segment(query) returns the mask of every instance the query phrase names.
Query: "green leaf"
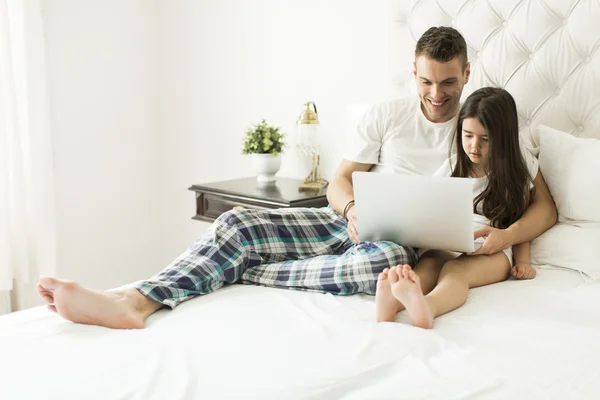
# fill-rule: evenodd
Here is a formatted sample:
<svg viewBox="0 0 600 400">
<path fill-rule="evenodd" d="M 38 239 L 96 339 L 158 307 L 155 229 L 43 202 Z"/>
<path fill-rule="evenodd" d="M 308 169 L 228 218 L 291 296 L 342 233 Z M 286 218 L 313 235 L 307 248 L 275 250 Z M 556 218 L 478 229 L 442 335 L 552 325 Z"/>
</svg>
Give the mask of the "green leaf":
<svg viewBox="0 0 600 400">
<path fill-rule="evenodd" d="M 280 153 L 285 146 L 284 138 L 285 134 L 279 132 L 280 128 L 269 126 L 264 118 L 261 122 L 248 129 L 245 136 L 243 144 L 244 144 L 242 152 L 244 154 L 272 154 L 276 155 Z"/>
</svg>

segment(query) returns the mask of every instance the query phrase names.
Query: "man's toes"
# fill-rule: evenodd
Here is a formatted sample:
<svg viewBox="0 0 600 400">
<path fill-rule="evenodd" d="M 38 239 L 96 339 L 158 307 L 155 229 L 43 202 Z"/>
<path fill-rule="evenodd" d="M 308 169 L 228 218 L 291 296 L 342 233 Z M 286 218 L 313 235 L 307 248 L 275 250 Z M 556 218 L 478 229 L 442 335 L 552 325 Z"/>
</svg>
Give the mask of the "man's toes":
<svg viewBox="0 0 600 400">
<path fill-rule="evenodd" d="M 45 302 L 49 303 L 53 303 L 54 301 L 54 300 L 53 296 L 47 293 L 40 293 L 41 296 Z"/>
<path fill-rule="evenodd" d="M 42 296 L 45 294 L 51 294 L 54 293 L 43 286 L 39 283 L 36 285 L 36 289 Z"/>
<path fill-rule="evenodd" d="M 54 299 L 53 294 L 53 292 L 48 291 L 38 284 L 38 285 L 37 289 L 40 296 L 41 297 L 48 303 L 53 303 Z"/>
<path fill-rule="evenodd" d="M 38 285 L 40 285 L 46 290 L 52 291 L 54 290 L 60 285 L 61 281 L 52 277 L 50 277 L 40 276 Z"/>
<path fill-rule="evenodd" d="M 388 273 L 388 278 L 392 284 L 398 281 L 399 277 L 397 273 L 397 268 L 391 268 Z"/>
</svg>

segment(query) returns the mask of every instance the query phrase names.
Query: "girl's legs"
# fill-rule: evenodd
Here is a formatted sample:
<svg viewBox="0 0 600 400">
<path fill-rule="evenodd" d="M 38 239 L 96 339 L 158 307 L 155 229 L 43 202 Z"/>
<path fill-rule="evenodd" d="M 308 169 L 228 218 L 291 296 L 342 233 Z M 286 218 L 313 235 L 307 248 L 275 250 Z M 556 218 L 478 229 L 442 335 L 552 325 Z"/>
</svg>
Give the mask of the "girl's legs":
<svg viewBox="0 0 600 400">
<path fill-rule="evenodd" d="M 387 268 L 379 275 L 377 284 L 376 299 L 376 318 L 377 322 L 395 322 L 396 314 L 404 309 L 404 305 L 396 299 L 392 293 L 390 283 L 389 275 L 392 274 L 395 283 L 397 280 L 397 275 L 395 267 L 390 270 Z M 448 261 L 455 258 L 454 253 L 446 251 L 434 250 L 429 250 L 422 255 L 414 269 L 415 274 L 419 277 L 423 294 L 427 294 L 434 288 L 437 283 L 439 275 L 443 265 Z"/>
<path fill-rule="evenodd" d="M 448 251 L 434 250 L 429 250 L 422 255 L 414 269 L 415 274 L 420 278 L 420 284 L 424 294 L 427 294 L 432 291 L 437 284 L 441 270 L 445 263 L 456 258 L 456 254 Z"/>
<path fill-rule="evenodd" d="M 434 318 L 456 309 L 465 303 L 468 295 L 468 289 L 504 281 L 509 277 L 510 263 L 503 251 L 492 255 L 479 255 L 475 256 L 463 255 L 453 260 L 447 261 L 442 268 L 437 285 L 430 293 L 424 296 L 420 284 L 420 278 L 415 273 L 405 266 L 397 268 L 396 274 L 390 276 L 390 281 L 392 292 L 397 299 L 405 306 L 413 322 L 413 325 L 428 329 L 432 327 Z"/>
</svg>

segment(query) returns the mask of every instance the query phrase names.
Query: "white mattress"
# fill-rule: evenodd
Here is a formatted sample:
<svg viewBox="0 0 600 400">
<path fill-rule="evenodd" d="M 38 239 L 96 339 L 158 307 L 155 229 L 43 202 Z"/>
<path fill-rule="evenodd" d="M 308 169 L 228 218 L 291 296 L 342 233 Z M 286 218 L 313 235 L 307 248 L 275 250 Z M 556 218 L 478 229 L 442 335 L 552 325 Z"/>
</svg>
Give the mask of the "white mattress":
<svg viewBox="0 0 600 400">
<path fill-rule="evenodd" d="M 427 331 L 402 324 L 374 322 L 374 298 L 369 296 L 342 297 L 259 287 L 235 285 L 185 303 L 174 311 L 159 311 L 148 320 L 147 329 L 138 331 L 119 331 L 70 323 L 41 307 L 0 317 L 0 399 L 217 399 L 221 398 L 300 399 L 363 399 L 370 398 L 419 399 L 600 399 L 600 283 L 587 283 L 576 273 L 569 271 L 541 270 L 533 281 L 511 281 L 471 291 L 468 303 L 458 310 L 436 320 L 434 330 Z M 398 321 L 406 320 L 406 316 L 400 313 Z"/>
</svg>

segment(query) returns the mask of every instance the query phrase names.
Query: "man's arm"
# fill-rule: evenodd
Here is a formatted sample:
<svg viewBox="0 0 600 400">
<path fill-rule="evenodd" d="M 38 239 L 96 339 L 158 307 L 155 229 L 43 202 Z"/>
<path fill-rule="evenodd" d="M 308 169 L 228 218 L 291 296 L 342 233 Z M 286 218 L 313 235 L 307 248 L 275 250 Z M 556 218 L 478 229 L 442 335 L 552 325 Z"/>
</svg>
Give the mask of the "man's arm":
<svg viewBox="0 0 600 400">
<path fill-rule="evenodd" d="M 343 160 L 337 169 L 327 191 L 327 198 L 330 205 L 340 214 L 342 214 L 346 205 L 354 198 L 352 178 L 352 173 L 355 171 L 367 171 L 373 166 L 370 164 L 364 164 L 346 160 Z"/>
<path fill-rule="evenodd" d="M 368 171 L 373 165 L 358 163 L 346 160 L 343 160 L 336 172 L 332 181 L 329 186 L 327 193 L 327 197 L 330 204 L 339 214 L 343 214 L 345 208 L 348 203 L 354 199 L 352 176 L 352 172 L 357 171 Z M 347 229 L 350 240 L 355 243 L 359 242 L 357 223 L 354 206 L 347 212 L 348 225 Z"/>
<path fill-rule="evenodd" d="M 516 244 L 527 242 L 533 240 L 556 223 L 557 219 L 557 210 L 549 190 L 541 173 L 538 171 L 537 175 L 533 182 L 535 187 L 533 198 L 529 206 L 524 213 L 521 218 L 506 229 L 499 229 L 487 226 L 479 229 L 475 231 L 475 239 L 486 236 L 484 244 L 477 251 L 471 254 L 494 254 Z"/>
</svg>

